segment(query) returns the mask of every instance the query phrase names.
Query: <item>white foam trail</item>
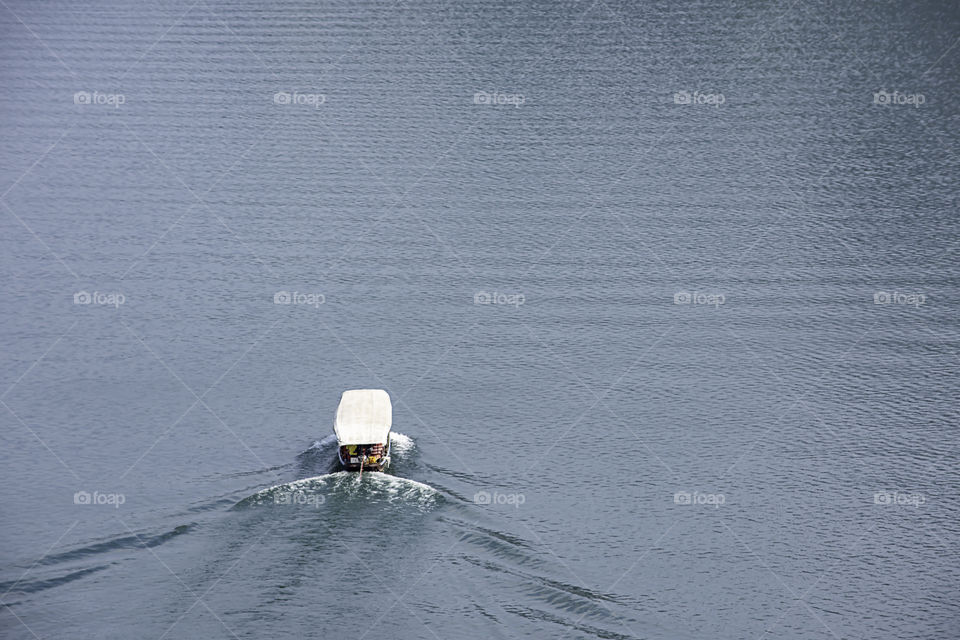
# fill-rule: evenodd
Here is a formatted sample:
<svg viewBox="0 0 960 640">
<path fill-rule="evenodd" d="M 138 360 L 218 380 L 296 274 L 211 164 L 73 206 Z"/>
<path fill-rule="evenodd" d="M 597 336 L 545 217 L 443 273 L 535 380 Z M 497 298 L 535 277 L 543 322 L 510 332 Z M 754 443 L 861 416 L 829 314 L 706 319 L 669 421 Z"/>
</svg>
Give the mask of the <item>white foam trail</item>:
<svg viewBox="0 0 960 640">
<path fill-rule="evenodd" d="M 424 483 L 379 472 L 370 472 L 362 476 L 354 472 L 341 471 L 334 473 L 311 477 L 277 485 L 259 491 L 246 499 L 258 504 L 271 496 L 299 493 L 304 490 L 319 489 L 318 485 L 333 484 L 329 488 L 330 495 L 338 491 L 349 493 L 356 489 L 372 487 L 381 492 L 388 502 L 412 501 L 424 504 L 432 502 L 440 495 L 437 490 Z"/>
<path fill-rule="evenodd" d="M 426 493 L 435 494 L 439 493 L 436 489 L 424 483 L 409 479 L 382 473 L 371 473 L 370 476 L 374 482 L 384 485 L 389 485 L 391 489 L 404 487 L 415 488 L 419 491 Z"/>
<path fill-rule="evenodd" d="M 391 454 L 395 453 L 400 454 L 405 454 L 411 451 L 415 446 L 413 439 L 406 435 L 398 432 L 392 432 L 390 436 L 391 440 Z"/>
<path fill-rule="evenodd" d="M 308 448 L 308 452 L 310 450 L 322 448 L 330 445 L 336 442 L 336 434 L 331 434 L 321 440 L 315 442 Z"/>
</svg>

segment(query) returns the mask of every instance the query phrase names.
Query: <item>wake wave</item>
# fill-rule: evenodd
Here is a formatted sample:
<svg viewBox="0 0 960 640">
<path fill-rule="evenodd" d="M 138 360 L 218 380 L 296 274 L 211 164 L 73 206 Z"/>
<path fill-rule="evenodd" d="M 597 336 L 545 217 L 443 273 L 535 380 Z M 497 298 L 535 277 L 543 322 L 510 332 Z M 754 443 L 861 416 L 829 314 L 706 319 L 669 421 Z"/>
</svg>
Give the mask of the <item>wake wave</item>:
<svg viewBox="0 0 960 640">
<path fill-rule="evenodd" d="M 403 433 L 394 432 L 390 434 L 391 446 L 391 456 L 395 455 L 402 456 L 407 454 L 412 451 L 415 447 L 413 439 Z"/>
<path fill-rule="evenodd" d="M 431 506 L 442 498 L 442 494 L 428 485 L 412 480 L 379 472 L 369 472 L 362 475 L 354 472 L 340 471 L 281 484 L 261 490 L 237 503 L 234 508 L 268 504 L 286 505 L 297 504 L 320 507 L 361 498 L 369 502 L 408 503 L 420 506 Z"/>
<path fill-rule="evenodd" d="M 315 442 L 306 450 L 309 451 L 325 448 L 337 442 L 335 434 L 331 434 L 320 440 Z"/>
</svg>

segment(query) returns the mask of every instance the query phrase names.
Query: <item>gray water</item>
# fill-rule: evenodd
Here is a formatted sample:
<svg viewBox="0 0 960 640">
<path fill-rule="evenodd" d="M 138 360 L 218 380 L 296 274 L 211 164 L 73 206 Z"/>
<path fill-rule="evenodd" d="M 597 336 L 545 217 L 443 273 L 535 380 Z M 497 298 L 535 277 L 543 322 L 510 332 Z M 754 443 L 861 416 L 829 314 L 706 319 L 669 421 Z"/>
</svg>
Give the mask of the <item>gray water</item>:
<svg viewBox="0 0 960 640">
<path fill-rule="evenodd" d="M 960 636 L 957 375 L 960 358 L 957 174 L 960 11 L 955 3 L 733 2 L 254 2 L 5 1 L 0 9 L 0 219 L 3 364 L 0 371 L 0 633 L 5 638 L 951 638 Z M 343 389 L 387 388 L 394 402 L 395 461 L 388 474 L 335 474 L 331 422 Z"/>
</svg>

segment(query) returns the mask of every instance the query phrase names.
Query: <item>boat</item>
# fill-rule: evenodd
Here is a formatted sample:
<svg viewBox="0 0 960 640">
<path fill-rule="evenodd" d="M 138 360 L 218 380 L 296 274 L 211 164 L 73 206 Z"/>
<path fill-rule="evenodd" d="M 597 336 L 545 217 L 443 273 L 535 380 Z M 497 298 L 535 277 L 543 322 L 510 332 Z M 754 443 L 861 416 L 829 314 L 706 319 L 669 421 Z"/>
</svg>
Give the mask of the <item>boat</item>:
<svg viewBox="0 0 960 640">
<path fill-rule="evenodd" d="M 343 391 L 334 422 L 334 431 L 338 441 L 338 458 L 343 469 L 349 471 L 381 471 L 390 465 L 390 434 L 392 423 L 392 405 L 388 393 L 381 389 L 359 389 Z"/>
</svg>

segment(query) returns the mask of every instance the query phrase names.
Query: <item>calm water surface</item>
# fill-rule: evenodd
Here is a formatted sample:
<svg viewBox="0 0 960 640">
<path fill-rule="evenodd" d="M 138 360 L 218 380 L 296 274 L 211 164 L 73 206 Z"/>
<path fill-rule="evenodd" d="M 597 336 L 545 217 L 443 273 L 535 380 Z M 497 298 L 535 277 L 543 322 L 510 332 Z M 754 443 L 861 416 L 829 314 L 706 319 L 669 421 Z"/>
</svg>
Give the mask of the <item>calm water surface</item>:
<svg viewBox="0 0 960 640">
<path fill-rule="evenodd" d="M 2 366 L 0 370 L 0 633 L 6 638 L 952 638 L 960 636 L 957 376 L 960 357 L 957 179 L 960 10 L 951 2 L 493 2 L 15 1 L 0 6 L 0 274 Z M 385 387 L 394 399 L 395 463 L 389 474 L 333 474 L 332 418 L 342 390 Z"/>
</svg>

